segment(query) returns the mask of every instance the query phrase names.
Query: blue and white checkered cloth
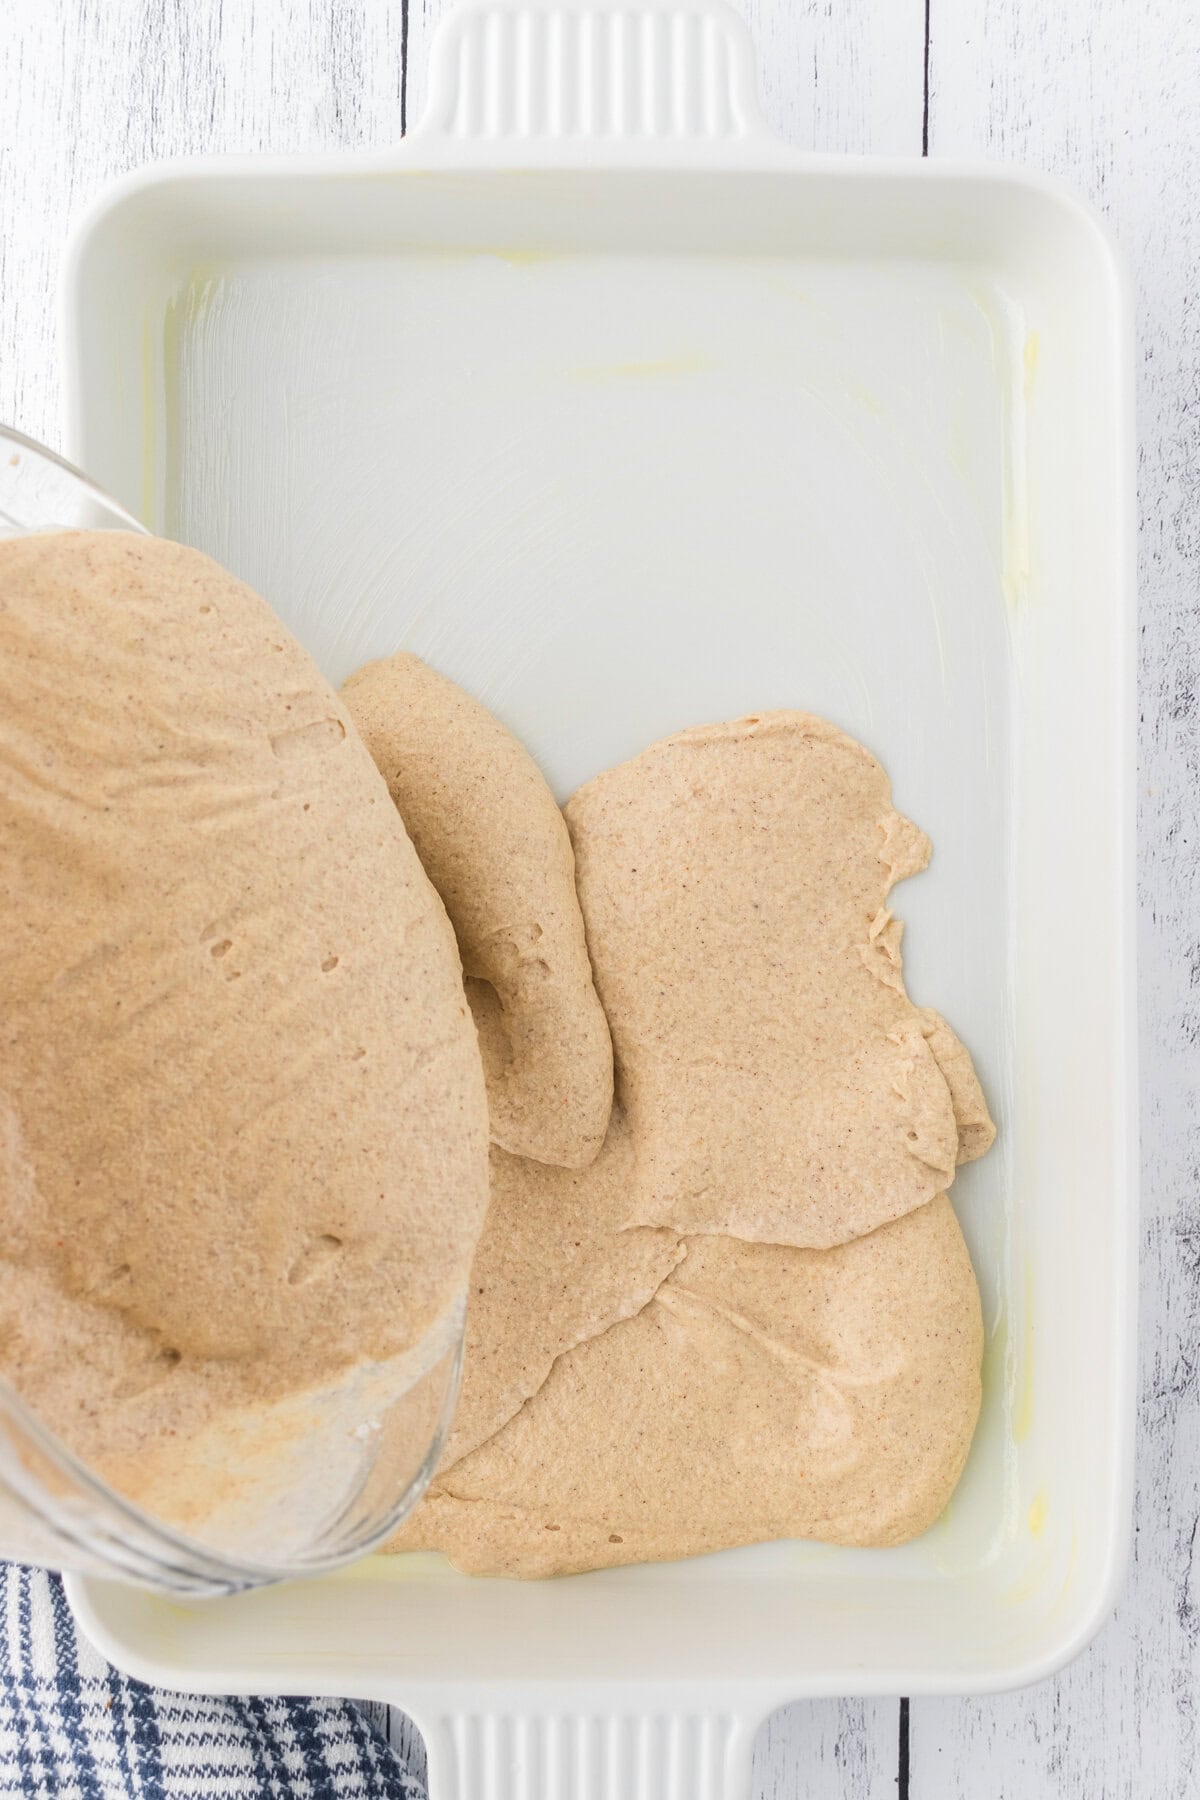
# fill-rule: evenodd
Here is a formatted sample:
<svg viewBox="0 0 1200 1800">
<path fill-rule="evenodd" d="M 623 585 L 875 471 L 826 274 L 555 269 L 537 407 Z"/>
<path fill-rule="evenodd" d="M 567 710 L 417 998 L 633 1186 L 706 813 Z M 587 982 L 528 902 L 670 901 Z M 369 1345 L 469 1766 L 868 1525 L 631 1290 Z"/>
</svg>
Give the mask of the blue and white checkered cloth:
<svg viewBox="0 0 1200 1800">
<path fill-rule="evenodd" d="M 24 1800 L 425 1800 L 423 1787 L 353 1703 L 327 1699 L 223 1699 L 172 1694 L 124 1678 L 77 1635 L 58 1579 L 38 1569 L 0 1564 L 0 1797 Z"/>
</svg>

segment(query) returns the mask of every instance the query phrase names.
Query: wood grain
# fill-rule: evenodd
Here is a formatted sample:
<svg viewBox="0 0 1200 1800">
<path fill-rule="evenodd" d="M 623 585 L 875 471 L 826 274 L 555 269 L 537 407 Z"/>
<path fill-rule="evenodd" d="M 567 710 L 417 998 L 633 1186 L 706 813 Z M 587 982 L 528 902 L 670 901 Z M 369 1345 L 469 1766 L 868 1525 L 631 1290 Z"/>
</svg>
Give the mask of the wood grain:
<svg viewBox="0 0 1200 1800">
<path fill-rule="evenodd" d="M 0 47 L 0 419 L 57 447 L 59 431 L 55 301 L 58 267 L 69 227 L 110 180 L 149 161 L 188 154 L 390 143 L 401 137 L 403 15 L 391 0 L 246 0 L 180 5 L 174 0 L 3 0 Z"/>
<path fill-rule="evenodd" d="M 898 1702 L 843 1699 L 796 1704 L 773 1715 L 760 1734 L 755 1747 L 754 1775 L 756 1800 L 897 1800 Z"/>
<path fill-rule="evenodd" d="M 1139 1475 L 1132 1573 L 1116 1617 L 1091 1649 L 1057 1679 L 1010 1698 L 913 1702 L 911 1718 L 911 1793 L 923 1800 L 1183 1800 L 1200 1792 L 1195 1756 L 1200 1664 L 1200 999 L 1200 303 L 1200 106 L 1200 9 L 1193 0 L 1148 0 L 1134 9 L 1117 0 L 1002 0 L 932 0 L 930 153 L 986 154 L 1050 169 L 1101 206 L 1117 231 L 1133 269 L 1139 318 L 1140 656 L 1139 980 L 1142 1069 L 1143 1213 Z"/>
</svg>

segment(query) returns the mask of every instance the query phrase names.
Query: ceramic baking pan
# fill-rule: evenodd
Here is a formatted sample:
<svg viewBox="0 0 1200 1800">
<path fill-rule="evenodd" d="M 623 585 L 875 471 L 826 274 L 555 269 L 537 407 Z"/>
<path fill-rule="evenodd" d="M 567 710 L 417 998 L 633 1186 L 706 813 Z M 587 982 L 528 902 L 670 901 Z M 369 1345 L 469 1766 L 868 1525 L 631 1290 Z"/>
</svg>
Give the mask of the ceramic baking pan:
<svg viewBox="0 0 1200 1800">
<path fill-rule="evenodd" d="M 72 1581 L 71 1598 L 89 1634 L 122 1667 L 177 1688 L 348 1692 L 403 1704 L 427 1733 L 433 1800 L 725 1800 L 746 1795 L 752 1730 L 777 1704 L 813 1693 L 979 1691 L 1030 1681 L 1075 1653 L 1112 1605 L 1128 1532 L 1133 1406 L 1134 1156 L 1131 826 L 1133 782 L 1130 337 L 1123 280 L 1103 228 L 1057 187 L 1004 169 L 806 158 L 765 133 L 741 25 L 706 0 L 593 8 L 492 2 L 451 16 L 436 47 L 430 109 L 419 131 L 383 155 L 189 163 L 150 171 L 113 189 L 76 236 L 65 283 L 70 452 L 150 525 L 205 548 L 263 591 L 336 682 L 364 659 L 407 645 L 489 703 L 531 747 L 562 798 L 583 779 L 683 725 L 784 705 L 825 713 L 883 758 L 900 804 L 934 839 L 932 868 L 897 892 L 912 995 L 947 1012 L 974 1053 L 1001 1128 L 996 1150 L 953 1188 L 984 1293 L 987 1340 L 984 1416 L 963 1482 L 943 1520 L 914 1545 L 874 1554 L 795 1543 L 534 1585 L 464 1580 L 435 1557 L 373 1560 L 323 1582 L 188 1607 L 96 1582 Z"/>
</svg>

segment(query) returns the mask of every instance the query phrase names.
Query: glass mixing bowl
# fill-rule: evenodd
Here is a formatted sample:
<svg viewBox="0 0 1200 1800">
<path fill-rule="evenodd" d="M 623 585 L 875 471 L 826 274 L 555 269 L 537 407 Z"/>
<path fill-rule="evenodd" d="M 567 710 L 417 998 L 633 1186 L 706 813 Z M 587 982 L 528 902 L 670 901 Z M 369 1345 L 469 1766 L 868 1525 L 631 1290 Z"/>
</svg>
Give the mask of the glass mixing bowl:
<svg viewBox="0 0 1200 1800">
<path fill-rule="evenodd" d="M 378 1547 L 415 1505 L 434 1470 L 454 1407 L 461 1363 L 465 1299 L 458 1300 L 415 1348 L 390 1361 L 356 1365 L 336 1380 L 248 1416 L 215 1443 L 192 1450 L 198 1473 L 217 1457 L 224 1474 L 221 1503 L 185 1530 L 143 1511 L 79 1461 L 0 1376 L 0 1554 L 11 1559 L 91 1572 L 178 1594 L 220 1594 L 335 1568 Z M 142 525 L 63 459 L 18 433 L 0 427 L 0 536 L 72 528 L 144 531 Z"/>
</svg>

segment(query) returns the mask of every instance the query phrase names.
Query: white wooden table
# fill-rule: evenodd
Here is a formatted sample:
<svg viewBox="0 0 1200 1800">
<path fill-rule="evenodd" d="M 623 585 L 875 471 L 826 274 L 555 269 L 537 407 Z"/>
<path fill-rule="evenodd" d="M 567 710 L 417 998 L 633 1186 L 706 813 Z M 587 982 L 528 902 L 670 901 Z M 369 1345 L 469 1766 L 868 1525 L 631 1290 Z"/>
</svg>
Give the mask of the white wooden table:
<svg viewBox="0 0 1200 1800">
<path fill-rule="evenodd" d="M 758 39 L 769 120 L 799 146 L 831 151 L 993 156 L 1052 169 L 1098 203 L 1112 219 L 1134 268 L 1140 317 L 1141 646 L 1140 933 L 1143 1164 L 1142 1369 L 1136 1535 L 1130 1581 L 1116 1616 L 1089 1651 L 1057 1680 L 1000 1700 L 849 1700 L 799 1705 L 775 1717 L 759 1747 L 760 1794 L 779 1800 L 1180 1800 L 1200 1793 L 1200 696 L 1200 0 L 738 0 Z M 0 0 L 0 418 L 54 444 L 58 436 L 53 300 L 57 263 L 68 223 L 109 178 L 146 160 L 186 152 L 388 144 L 421 109 L 428 42 L 443 0 Z"/>
</svg>

